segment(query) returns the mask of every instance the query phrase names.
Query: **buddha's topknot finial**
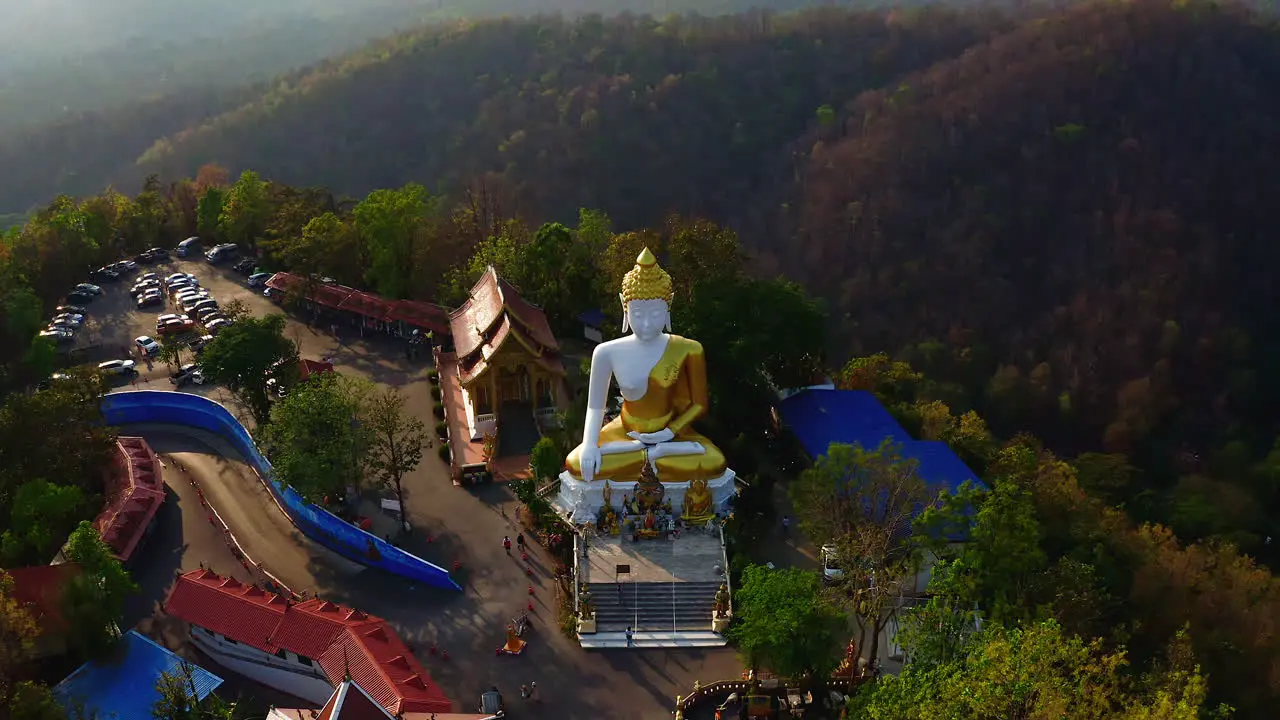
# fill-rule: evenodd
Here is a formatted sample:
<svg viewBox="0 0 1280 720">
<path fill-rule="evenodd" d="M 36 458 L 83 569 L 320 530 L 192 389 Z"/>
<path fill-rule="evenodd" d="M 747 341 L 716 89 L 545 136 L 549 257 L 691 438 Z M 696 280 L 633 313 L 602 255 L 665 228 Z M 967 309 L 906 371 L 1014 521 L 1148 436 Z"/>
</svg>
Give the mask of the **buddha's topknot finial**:
<svg viewBox="0 0 1280 720">
<path fill-rule="evenodd" d="M 633 300 L 661 299 L 670 304 L 674 295 L 672 279 L 668 273 L 659 266 L 653 253 L 646 247 L 637 258 L 636 264 L 622 279 L 621 298 L 624 305 Z"/>
</svg>

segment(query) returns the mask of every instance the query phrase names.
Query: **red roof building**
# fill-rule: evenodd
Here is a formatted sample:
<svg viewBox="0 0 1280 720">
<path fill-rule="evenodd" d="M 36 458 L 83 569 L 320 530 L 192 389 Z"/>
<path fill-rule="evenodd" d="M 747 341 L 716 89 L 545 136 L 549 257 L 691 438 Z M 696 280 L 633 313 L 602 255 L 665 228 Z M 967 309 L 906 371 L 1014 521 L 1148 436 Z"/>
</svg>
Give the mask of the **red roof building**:
<svg viewBox="0 0 1280 720">
<path fill-rule="evenodd" d="M 439 305 L 415 300 L 388 300 L 377 295 L 330 283 L 316 282 L 310 290 L 307 299 L 323 307 L 360 316 L 368 320 L 390 324 L 397 323 L 437 333 L 449 333 L 448 311 Z M 289 273 L 279 271 L 267 280 L 266 287 L 287 294 L 302 294 L 308 291 L 306 279 Z"/>
<path fill-rule="evenodd" d="M 334 372 L 334 367 L 331 362 L 317 361 L 301 358 L 298 363 L 299 381 L 303 381 L 314 375 L 323 373 Z"/>
<path fill-rule="evenodd" d="M 398 720 L 439 720 L 495 720 L 498 716 L 470 713 L 428 713 L 406 712 L 394 717 L 355 681 L 344 681 L 337 686 L 331 696 L 319 710 L 273 708 L 265 720 Z"/>
<path fill-rule="evenodd" d="M 542 310 L 524 300 L 511 284 L 499 277 L 494 267 L 490 266 L 471 290 L 469 299 L 449 316 L 461 381 L 464 386 L 470 386 L 495 364 L 508 339 L 519 348 L 507 354 L 512 356 L 505 365 L 515 366 L 530 361 L 556 382 L 565 375 L 557 341 Z"/>
<path fill-rule="evenodd" d="M 271 655 L 282 649 L 315 660 L 331 683 L 337 686 L 348 676 L 392 715 L 403 713 L 448 713 L 453 706 L 401 639 L 383 619 L 316 598 L 295 604 L 280 596 L 204 569 L 180 575 L 164 606 L 168 614 Z"/>
<path fill-rule="evenodd" d="M 126 561 L 131 557 L 165 498 L 165 488 L 156 456 L 144 439 L 136 437 L 119 437 L 116 443 L 116 452 L 107 474 L 105 485 L 106 505 L 93 523 L 103 539 L 121 561 Z"/>
</svg>

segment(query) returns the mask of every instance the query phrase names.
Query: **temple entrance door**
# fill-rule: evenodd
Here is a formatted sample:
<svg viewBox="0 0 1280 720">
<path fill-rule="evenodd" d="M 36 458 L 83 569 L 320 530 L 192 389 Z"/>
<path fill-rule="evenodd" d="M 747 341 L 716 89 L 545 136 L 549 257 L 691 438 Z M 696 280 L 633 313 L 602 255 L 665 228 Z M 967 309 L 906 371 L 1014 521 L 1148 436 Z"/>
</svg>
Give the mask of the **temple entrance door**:
<svg viewBox="0 0 1280 720">
<path fill-rule="evenodd" d="M 499 404 L 517 400 L 518 394 L 517 378 L 513 374 L 500 373 L 497 382 L 499 398 Z"/>
</svg>

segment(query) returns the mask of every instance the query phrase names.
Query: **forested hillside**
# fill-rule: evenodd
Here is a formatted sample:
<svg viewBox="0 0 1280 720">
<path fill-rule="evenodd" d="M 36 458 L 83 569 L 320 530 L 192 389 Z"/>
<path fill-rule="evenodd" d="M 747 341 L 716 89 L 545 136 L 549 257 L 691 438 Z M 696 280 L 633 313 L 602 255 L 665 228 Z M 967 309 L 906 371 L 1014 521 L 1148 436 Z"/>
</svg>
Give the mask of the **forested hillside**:
<svg viewBox="0 0 1280 720">
<path fill-rule="evenodd" d="M 205 162 L 217 162 L 235 170 L 251 166 L 288 183 L 318 183 L 352 195 L 413 180 L 451 189 L 485 173 L 497 173 L 526 204 L 548 217 L 572 218 L 580 206 L 605 207 L 624 226 L 647 225 L 671 210 L 726 216 L 751 195 L 763 176 L 775 174 L 777 151 L 811 124 L 820 105 L 840 103 L 903 74 L 956 54 L 1009 22 L 996 15 L 937 9 L 886 20 L 881 14 L 815 11 L 787 17 L 760 13 L 721 18 L 673 17 L 661 22 L 650 18 L 504 20 L 435 27 L 394 38 L 359 56 L 332 63 L 278 84 L 264 98 L 159 143 L 142 157 L 141 172 L 187 175 Z"/>
<path fill-rule="evenodd" d="M 1271 275 L 1280 253 L 1272 239 L 1280 229 L 1274 209 L 1280 197 L 1273 157 L 1280 149 L 1280 99 L 1271 89 L 1280 73 L 1280 35 L 1274 23 L 1229 6 L 1192 3 L 1136 2 L 1089 5 L 1021 28 L 871 94 L 842 110 L 839 120 L 797 144 L 805 169 L 783 198 L 791 203 L 771 232 L 756 236 L 787 273 L 834 303 L 844 346 L 866 351 L 903 350 L 932 376 L 949 380 L 954 404 L 978 407 L 1004 432 L 1030 427 L 1062 450 L 1127 453 L 1147 477 L 1115 497 L 1140 517 L 1167 516 L 1182 537 L 1202 537 L 1235 529 L 1243 547 L 1258 548 L 1276 529 L 1280 490 L 1270 466 L 1277 456 L 1277 292 Z"/>
</svg>

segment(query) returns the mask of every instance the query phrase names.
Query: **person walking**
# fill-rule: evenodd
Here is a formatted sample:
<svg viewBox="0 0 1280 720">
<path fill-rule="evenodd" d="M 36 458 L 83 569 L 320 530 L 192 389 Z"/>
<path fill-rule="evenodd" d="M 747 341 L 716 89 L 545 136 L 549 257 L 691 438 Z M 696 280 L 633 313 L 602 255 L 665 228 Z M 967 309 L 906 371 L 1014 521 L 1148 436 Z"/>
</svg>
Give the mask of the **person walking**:
<svg viewBox="0 0 1280 720">
<path fill-rule="evenodd" d="M 784 515 L 781 522 L 782 534 L 785 536 L 789 535 L 790 519 L 788 515 Z"/>
<path fill-rule="evenodd" d="M 525 545 L 525 540 L 522 533 L 518 533 L 516 540 L 517 548 L 522 552 L 524 552 L 526 548 Z"/>
<path fill-rule="evenodd" d="M 509 536 L 504 536 L 502 543 L 506 554 L 510 555 L 511 546 L 512 544 Z"/>
<path fill-rule="evenodd" d="M 533 702 L 537 703 L 541 703 L 541 697 L 536 681 L 530 683 L 530 697 Z"/>
<path fill-rule="evenodd" d="M 521 699 L 528 699 L 531 695 L 531 688 L 526 684 L 522 684 L 520 687 Z"/>
<path fill-rule="evenodd" d="M 632 647 L 633 641 L 633 631 L 631 626 L 627 626 L 625 633 L 626 643 L 626 647 L 628 648 Z"/>
</svg>

